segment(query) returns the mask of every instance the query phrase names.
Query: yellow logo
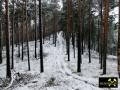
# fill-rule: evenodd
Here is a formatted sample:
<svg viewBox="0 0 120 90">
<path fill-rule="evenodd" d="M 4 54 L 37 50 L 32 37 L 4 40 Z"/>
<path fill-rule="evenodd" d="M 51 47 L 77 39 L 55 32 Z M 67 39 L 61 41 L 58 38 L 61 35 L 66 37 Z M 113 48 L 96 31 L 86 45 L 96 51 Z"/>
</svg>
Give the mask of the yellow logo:
<svg viewBox="0 0 120 90">
<path fill-rule="evenodd" d="M 109 78 L 107 83 L 109 87 L 112 86 L 117 86 L 117 80 L 115 79 L 111 80 L 113 79 Z"/>
</svg>

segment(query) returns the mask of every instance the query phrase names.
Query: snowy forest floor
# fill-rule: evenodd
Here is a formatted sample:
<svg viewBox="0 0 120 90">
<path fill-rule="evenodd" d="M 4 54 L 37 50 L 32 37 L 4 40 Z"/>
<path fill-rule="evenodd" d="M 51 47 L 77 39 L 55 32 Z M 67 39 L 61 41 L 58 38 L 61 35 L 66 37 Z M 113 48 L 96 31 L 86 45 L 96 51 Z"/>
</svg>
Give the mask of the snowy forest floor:
<svg viewBox="0 0 120 90">
<path fill-rule="evenodd" d="M 82 54 L 82 68 L 81 73 L 77 73 L 77 58 L 74 58 L 73 50 L 71 44 L 71 51 L 70 55 L 71 61 L 69 62 L 67 61 L 66 48 L 65 41 L 62 36 L 62 32 L 60 32 L 57 36 L 57 46 L 55 47 L 52 43 L 52 37 L 50 41 L 46 38 L 44 45 L 43 43 L 44 55 L 44 73 L 40 73 L 40 60 L 39 58 L 37 59 L 34 58 L 34 41 L 30 42 L 29 41 L 30 47 L 30 49 L 31 71 L 28 71 L 27 58 L 27 54 L 25 50 L 24 56 L 25 54 L 23 62 L 20 58 L 17 57 L 18 53 L 18 47 L 15 47 L 15 68 L 16 69 L 12 70 L 12 79 L 10 83 L 5 79 L 6 73 L 6 63 L 5 49 L 4 47 L 3 54 L 3 64 L 0 65 L 0 90 L 120 90 L 120 80 L 119 83 L 118 88 L 114 89 L 109 89 L 105 88 L 101 89 L 98 85 L 99 77 L 107 76 L 111 76 L 114 77 L 114 76 L 118 77 L 117 70 L 117 60 L 116 56 L 110 56 L 109 54 L 107 61 L 107 74 L 105 75 L 100 75 L 102 74 L 102 70 L 100 70 L 100 67 L 98 53 L 97 53 L 94 51 L 92 51 L 92 63 L 89 63 L 88 55 L 87 50 L 85 52 L 83 56 Z M 39 51 L 39 42 L 38 44 L 38 53 Z"/>
</svg>

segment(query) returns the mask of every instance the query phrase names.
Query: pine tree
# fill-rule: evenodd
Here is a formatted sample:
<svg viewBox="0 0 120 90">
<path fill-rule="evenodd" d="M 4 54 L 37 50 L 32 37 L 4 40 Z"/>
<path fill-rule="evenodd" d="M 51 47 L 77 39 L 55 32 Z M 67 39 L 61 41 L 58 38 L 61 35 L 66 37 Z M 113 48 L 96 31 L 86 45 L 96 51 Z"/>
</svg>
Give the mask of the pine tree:
<svg viewBox="0 0 120 90">
<path fill-rule="evenodd" d="M 73 19 L 72 12 L 72 0 L 67 0 L 67 32 L 66 36 L 67 34 L 66 38 L 67 50 L 68 57 L 68 61 L 70 61 L 70 39 L 71 33 L 73 29 L 73 24 L 72 17 Z"/>
<path fill-rule="evenodd" d="M 37 58 L 37 7 L 36 3 L 37 5 L 36 1 L 37 0 L 34 1 L 35 5 L 35 21 L 34 19 L 35 25 L 35 58 Z"/>
<path fill-rule="evenodd" d="M 43 20 L 43 45 L 44 43 L 46 30 L 46 17 L 44 12 L 42 16 Z M 54 43 L 54 42 L 53 41 L 53 43 Z"/>
<path fill-rule="evenodd" d="M 25 16 L 26 20 L 26 36 L 27 42 L 26 40 L 27 47 L 27 51 L 28 63 L 28 70 L 30 70 L 30 62 L 29 49 L 29 40 L 28 27 L 28 22 L 27 9 L 27 0 L 25 2 L 25 10 L 26 18 Z"/>
<path fill-rule="evenodd" d="M 20 32 L 19 27 L 17 22 L 16 27 L 17 30 L 18 28 L 18 57 L 20 57 Z M 19 18 L 17 15 L 17 21 L 18 23 L 18 18 Z"/>
<path fill-rule="evenodd" d="M 55 41 L 53 41 L 55 45 L 56 48 L 56 39 L 57 37 L 56 38 L 57 34 L 56 28 L 57 30 L 56 25 L 56 11 L 54 9 L 53 14 L 53 26 L 54 34 L 53 32 L 54 38 L 53 40 Z"/>
<path fill-rule="evenodd" d="M 43 51 L 42 38 L 42 31 L 41 18 L 41 0 L 39 0 L 39 32 L 40 44 L 40 72 L 44 72 L 43 59 Z"/>
<path fill-rule="evenodd" d="M 89 59 L 89 63 L 91 63 L 91 20 L 92 22 L 91 18 L 92 20 L 91 9 L 91 0 L 89 0 L 89 32 L 88 36 L 89 34 L 88 39 L 88 47 Z"/>
<path fill-rule="evenodd" d="M 103 22 L 102 24 L 103 18 L 103 11 L 102 13 L 103 7 L 103 0 L 101 0 L 100 5 L 100 31 L 101 29 L 100 34 L 100 43 L 99 52 L 100 56 L 99 54 L 100 58 L 99 57 L 100 61 L 100 69 L 104 68 L 103 67 L 103 48 L 102 50 L 103 44 L 103 34 L 102 36 L 103 32 Z"/>
<path fill-rule="evenodd" d="M 106 74 L 106 66 L 107 52 L 107 42 L 108 36 L 109 24 L 108 20 L 109 16 L 109 0 L 105 0 L 103 1 L 104 7 L 103 19 L 104 21 L 103 25 L 104 29 L 103 27 L 104 32 L 103 30 L 104 34 L 103 45 L 103 74 Z"/>
<path fill-rule="evenodd" d="M 12 1 L 13 7 L 12 20 L 12 60 L 11 65 L 12 63 L 11 69 L 14 69 L 14 17 L 15 13 L 14 15 L 15 11 L 14 7 L 15 5 L 14 6 L 15 1 L 13 0 Z"/>
<path fill-rule="evenodd" d="M 118 35 L 118 44 L 117 55 L 118 59 L 117 57 L 118 61 L 118 74 L 120 79 L 120 0 L 119 1 L 119 22 Z"/>
<path fill-rule="evenodd" d="M 2 63 L 2 23 L 1 22 L 2 22 L 0 17 L 0 64 Z"/>
<path fill-rule="evenodd" d="M 24 12 L 24 0 L 23 0 L 22 11 L 22 46 L 21 50 L 22 54 L 22 62 L 24 58 L 24 17 L 25 19 Z"/>
<path fill-rule="evenodd" d="M 54 34 L 54 40 L 53 38 L 54 42 L 56 48 L 57 35 L 57 17 L 58 19 L 57 14 L 57 10 L 58 0 L 52 0 L 53 4 L 54 2 L 53 13 L 53 28 L 54 32 L 53 36 Z"/>
<path fill-rule="evenodd" d="M 0 2 L 0 65 L 2 62 L 2 0 Z"/>
<path fill-rule="evenodd" d="M 82 22 L 81 13 L 81 9 L 82 5 L 81 0 L 78 0 L 78 19 L 79 17 L 78 22 L 78 30 L 77 34 L 78 34 L 77 40 L 78 52 L 78 61 L 77 66 L 78 64 L 77 68 L 77 72 L 81 72 L 81 64 L 82 60 L 81 51 L 81 37 L 82 33 L 81 35 L 82 29 Z"/>
<path fill-rule="evenodd" d="M 5 0 L 5 10 L 6 8 L 5 15 L 5 21 L 6 29 L 5 27 L 6 40 L 6 60 L 7 58 L 6 63 L 6 77 L 11 78 L 11 74 L 10 65 L 10 34 L 9 21 L 9 5 L 8 7 L 9 3 L 8 5 L 9 1 L 10 0 Z"/>
</svg>

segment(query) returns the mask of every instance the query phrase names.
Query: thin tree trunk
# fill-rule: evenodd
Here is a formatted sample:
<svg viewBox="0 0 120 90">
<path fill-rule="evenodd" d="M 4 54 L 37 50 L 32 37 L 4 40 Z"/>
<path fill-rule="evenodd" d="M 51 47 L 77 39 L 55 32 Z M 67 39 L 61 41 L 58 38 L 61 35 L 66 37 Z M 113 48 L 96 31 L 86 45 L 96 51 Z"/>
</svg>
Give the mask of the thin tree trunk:
<svg viewBox="0 0 120 90">
<path fill-rule="evenodd" d="M 2 62 L 2 22 L 0 19 L 0 65 Z M 1 19 L 1 16 L 0 18 Z"/>
<path fill-rule="evenodd" d="M 22 46 L 21 50 L 22 54 L 22 62 L 24 58 L 24 3 L 22 6 L 22 17 L 23 15 L 22 20 L 22 24 L 21 22 L 22 26 Z"/>
<path fill-rule="evenodd" d="M 41 0 L 39 0 L 39 33 L 40 37 L 39 35 L 40 39 L 40 72 L 44 72 L 43 59 L 43 51 L 42 38 L 42 31 L 41 18 Z"/>
<path fill-rule="evenodd" d="M 19 27 L 17 22 L 17 27 L 16 28 L 18 29 L 18 57 L 20 57 L 20 30 L 19 30 Z M 18 21 L 17 21 L 18 22 Z"/>
<path fill-rule="evenodd" d="M 56 24 L 57 26 L 56 21 L 56 14 L 58 14 L 54 11 L 53 15 L 54 13 L 54 18 L 53 16 L 54 20 L 54 42 L 56 48 L 56 46 L 57 35 L 57 31 Z"/>
<path fill-rule="evenodd" d="M 99 54 L 99 62 L 101 65 L 100 54 L 100 20 L 98 18 L 98 36 L 97 41 L 98 39 L 98 45 L 97 50 Z"/>
<path fill-rule="evenodd" d="M 28 23 L 27 10 L 27 1 L 25 1 L 25 5 L 26 13 L 26 35 L 27 39 L 26 37 L 27 41 L 26 40 L 27 47 L 27 51 L 28 63 L 28 69 L 30 72 L 30 62 L 29 49 L 29 40 L 28 27 Z"/>
<path fill-rule="evenodd" d="M 68 57 L 68 61 L 70 61 L 70 39 L 71 33 L 73 29 L 73 22 L 72 17 L 73 19 L 72 10 L 72 0 L 67 0 L 67 40 L 66 38 L 67 42 L 67 51 Z"/>
<path fill-rule="evenodd" d="M 85 19 L 84 10 L 84 5 L 83 5 L 81 9 L 83 10 L 81 10 L 82 16 L 81 14 L 82 18 L 82 28 L 81 41 L 81 49 L 83 50 L 81 52 L 83 55 L 84 51 L 84 17 Z M 84 3 L 84 1 L 82 2 Z"/>
<path fill-rule="evenodd" d="M 14 0 L 12 1 L 13 7 L 13 11 L 12 24 L 12 60 L 11 65 L 12 63 L 11 69 L 14 69 L 14 3 L 15 1 Z"/>
<path fill-rule="evenodd" d="M 43 19 L 43 43 L 44 45 L 45 36 L 46 27 L 45 29 L 46 22 L 45 19 L 45 14 L 44 12 Z"/>
<path fill-rule="evenodd" d="M 0 65 L 2 62 L 2 1 L 0 1 Z"/>
<path fill-rule="evenodd" d="M 79 17 L 78 22 L 78 34 L 77 41 L 78 53 L 78 57 L 77 68 L 77 72 L 81 72 L 81 65 L 82 61 L 81 50 L 81 39 L 82 41 L 81 37 L 82 27 L 82 23 L 81 10 L 81 6 L 82 8 L 81 4 L 82 6 L 81 0 L 78 0 L 78 19 Z"/>
<path fill-rule="evenodd" d="M 101 0 L 100 8 L 101 6 L 100 18 L 101 18 L 100 25 L 101 32 L 100 33 L 100 45 L 99 49 L 100 53 L 99 51 L 100 55 L 100 69 L 104 68 L 103 67 L 103 48 L 102 50 L 103 44 L 103 36 L 102 38 L 103 34 L 102 36 L 103 32 L 103 15 L 102 11 L 103 7 L 103 0 Z"/>
<path fill-rule="evenodd" d="M 5 20 L 6 18 L 5 22 L 6 28 L 5 27 L 6 39 L 6 60 L 7 58 L 6 63 L 6 76 L 7 78 L 11 78 L 11 74 L 10 65 L 10 35 L 9 22 L 9 9 L 8 4 L 9 0 L 5 0 L 5 10 L 6 8 L 5 15 Z"/>
<path fill-rule="evenodd" d="M 91 63 L 91 20 L 92 22 L 91 18 L 92 20 L 91 9 L 91 1 L 89 0 L 89 28 L 88 41 L 88 47 L 89 59 L 89 63 Z"/>
<path fill-rule="evenodd" d="M 75 57 L 75 32 L 73 30 L 72 35 L 72 43 L 73 47 L 74 59 Z"/>
<path fill-rule="evenodd" d="M 70 61 L 70 41 L 69 37 L 71 36 L 69 36 L 70 34 L 68 31 L 66 38 L 67 49 L 68 61 Z"/>
<path fill-rule="evenodd" d="M 36 3 L 37 5 L 36 0 L 35 1 L 35 58 L 37 58 L 37 10 Z"/>
</svg>

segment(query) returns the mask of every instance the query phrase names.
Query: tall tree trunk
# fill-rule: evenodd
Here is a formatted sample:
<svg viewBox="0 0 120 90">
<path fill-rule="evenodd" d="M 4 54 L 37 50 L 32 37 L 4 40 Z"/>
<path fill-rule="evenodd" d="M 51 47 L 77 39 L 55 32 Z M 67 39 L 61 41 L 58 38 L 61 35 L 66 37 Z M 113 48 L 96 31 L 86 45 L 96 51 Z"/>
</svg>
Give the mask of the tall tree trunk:
<svg viewBox="0 0 120 90">
<path fill-rule="evenodd" d="M 81 11 L 82 5 L 81 0 L 78 0 L 78 19 L 79 17 L 78 22 L 78 35 L 77 40 L 78 38 L 77 42 L 78 50 L 78 59 L 77 68 L 77 72 L 81 72 L 81 64 L 82 60 L 81 51 L 81 38 L 82 26 L 82 22 Z"/>
<path fill-rule="evenodd" d="M 109 0 L 105 0 L 103 1 L 104 7 L 104 14 L 103 12 L 104 16 L 103 14 L 104 19 L 103 17 L 104 23 L 103 22 L 104 30 L 104 34 L 103 45 L 104 43 L 103 48 L 103 52 L 104 50 L 103 55 L 103 74 L 106 74 L 106 66 L 107 52 L 107 40 L 108 36 L 109 24 L 108 20 L 109 16 Z"/>
<path fill-rule="evenodd" d="M 27 42 L 26 40 L 27 47 L 27 51 L 28 63 L 28 70 L 30 70 L 30 62 L 29 49 L 29 40 L 28 27 L 28 22 L 27 9 L 27 0 L 25 2 L 26 17 L 26 36 Z"/>
<path fill-rule="evenodd" d="M 67 37 L 67 40 L 66 38 L 67 41 L 66 40 L 67 45 L 67 51 L 68 57 L 68 61 L 70 61 L 70 39 L 71 33 L 73 29 L 73 22 L 72 17 L 73 19 L 72 10 L 72 0 L 67 0 L 67 35 L 66 33 Z"/>
<path fill-rule="evenodd" d="M 92 19 L 91 8 L 91 2 L 93 1 L 89 0 L 89 28 L 88 41 L 88 47 L 89 59 L 89 63 L 91 63 L 91 24 L 92 20 L 90 19 Z"/>
<path fill-rule="evenodd" d="M 24 4 L 23 2 L 22 9 L 22 24 L 21 22 L 22 26 L 22 46 L 21 50 L 22 54 L 22 62 L 24 58 L 24 17 L 25 19 L 24 14 Z"/>
<path fill-rule="evenodd" d="M 45 36 L 46 28 L 45 27 L 46 25 L 45 14 L 44 12 L 43 19 L 43 43 L 44 45 Z"/>
<path fill-rule="evenodd" d="M 17 22 L 16 28 L 18 31 L 18 57 L 20 57 L 20 32 L 19 27 Z M 17 21 L 18 23 L 18 18 Z"/>
<path fill-rule="evenodd" d="M 43 59 L 43 51 L 42 38 L 42 31 L 41 18 L 41 0 L 39 0 L 39 31 L 40 43 L 40 72 L 44 72 Z"/>
<path fill-rule="evenodd" d="M 100 45 L 99 49 L 100 59 L 100 69 L 104 68 L 103 67 L 103 47 L 102 49 L 103 45 L 103 34 L 102 36 L 103 32 L 103 11 L 102 13 L 103 7 L 103 0 L 101 0 L 100 5 L 101 9 L 100 14 L 101 21 L 100 22 L 100 28 L 101 32 L 100 33 Z"/>
<path fill-rule="evenodd" d="M 54 34 L 54 38 L 53 41 L 54 39 L 54 44 L 56 48 L 57 35 L 57 8 L 58 0 L 52 0 L 51 3 L 54 3 L 53 14 L 53 26 Z"/>
<path fill-rule="evenodd" d="M 97 45 L 98 43 L 97 47 L 97 50 L 99 54 L 99 62 L 101 65 L 100 54 L 100 20 L 98 18 L 98 34 L 97 41 L 98 39 Z"/>
<path fill-rule="evenodd" d="M 75 57 L 75 32 L 73 30 L 72 35 L 72 43 L 73 47 L 74 59 Z"/>
<path fill-rule="evenodd" d="M 2 26 L 1 15 L 0 18 L 0 65 L 2 62 Z"/>
<path fill-rule="evenodd" d="M 36 3 L 37 5 L 36 0 L 35 1 L 35 58 L 37 58 L 37 10 Z"/>
<path fill-rule="evenodd" d="M 54 27 L 53 25 L 54 29 L 54 43 L 56 48 L 56 46 L 57 34 L 56 21 L 56 14 L 55 10 L 53 14 L 54 18 L 53 16 L 54 20 Z"/>
<path fill-rule="evenodd" d="M 118 35 L 118 49 L 117 53 L 118 59 L 118 74 L 120 79 L 120 0 L 119 1 L 119 22 Z"/>
<path fill-rule="evenodd" d="M 82 28 L 81 41 L 81 50 L 82 48 L 81 52 L 83 55 L 84 51 L 84 20 L 85 22 L 84 18 L 85 20 L 84 7 L 85 7 L 83 3 L 81 10 L 82 8 L 81 12 L 82 20 Z M 84 3 L 86 1 L 81 2 Z"/>
<path fill-rule="evenodd" d="M 5 22 L 6 28 L 5 27 L 6 40 L 6 60 L 7 58 L 6 63 L 6 77 L 11 78 L 11 74 L 10 65 L 10 35 L 9 22 L 9 8 L 8 3 L 9 5 L 9 0 L 5 0 L 5 10 L 6 8 L 5 15 L 5 20 L 6 18 Z"/>
<path fill-rule="evenodd" d="M 11 65 L 12 63 L 11 69 L 14 69 L 14 2 L 16 1 L 13 0 L 12 2 L 13 6 L 13 10 L 12 23 L 12 60 Z"/>
<path fill-rule="evenodd" d="M 68 61 L 70 61 L 70 38 L 69 40 L 70 36 L 69 37 L 70 33 L 68 32 L 66 37 L 66 41 L 67 49 Z"/>
<path fill-rule="evenodd" d="M 0 65 L 2 62 L 2 0 L 0 2 Z"/>
</svg>

